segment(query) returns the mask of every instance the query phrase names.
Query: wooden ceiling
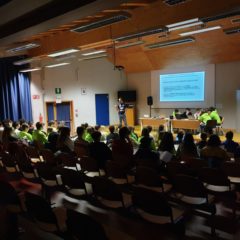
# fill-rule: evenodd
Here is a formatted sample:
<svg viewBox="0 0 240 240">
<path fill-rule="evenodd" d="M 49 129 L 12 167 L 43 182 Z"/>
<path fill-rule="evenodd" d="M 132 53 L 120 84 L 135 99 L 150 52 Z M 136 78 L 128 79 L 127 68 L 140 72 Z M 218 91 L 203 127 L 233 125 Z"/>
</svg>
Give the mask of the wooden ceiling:
<svg viewBox="0 0 240 240">
<path fill-rule="evenodd" d="M 116 65 L 124 66 L 126 72 L 136 72 L 156 70 L 166 68 L 200 65 L 240 60 L 240 33 L 229 35 L 225 34 L 223 30 L 240 27 L 240 23 L 232 23 L 231 19 L 239 19 L 240 15 L 231 16 L 218 20 L 207 21 L 204 26 L 195 26 L 175 31 L 158 33 L 153 35 L 141 37 L 118 43 L 114 40 L 119 37 L 160 27 L 165 27 L 166 25 L 195 18 L 203 18 L 216 16 L 234 10 L 240 10 L 240 0 L 189 0 L 181 4 L 173 6 L 168 6 L 161 0 L 134 0 L 132 1 L 120 1 L 120 5 L 113 7 L 104 9 L 87 16 L 67 21 L 62 20 L 60 24 L 45 31 L 34 34 L 30 34 L 17 42 L 36 42 L 40 43 L 40 47 L 28 51 L 28 55 L 32 57 L 41 56 L 45 57 L 48 53 L 70 48 L 78 48 L 82 50 L 89 49 L 106 49 L 109 59 Z M 196 42 L 162 48 L 148 49 L 146 45 L 159 42 L 163 42 L 180 38 L 179 34 L 185 32 L 215 26 L 222 26 L 218 30 L 192 35 Z M 131 18 L 127 20 L 93 30 L 82 33 L 78 33 L 70 31 L 72 29 L 87 23 L 95 22 L 102 19 L 118 14 L 123 11 L 131 14 Z M 131 42 L 139 41 L 137 40 L 145 41 L 141 45 L 118 49 L 114 47 Z M 12 46 L 10 41 L 7 47 Z"/>
</svg>

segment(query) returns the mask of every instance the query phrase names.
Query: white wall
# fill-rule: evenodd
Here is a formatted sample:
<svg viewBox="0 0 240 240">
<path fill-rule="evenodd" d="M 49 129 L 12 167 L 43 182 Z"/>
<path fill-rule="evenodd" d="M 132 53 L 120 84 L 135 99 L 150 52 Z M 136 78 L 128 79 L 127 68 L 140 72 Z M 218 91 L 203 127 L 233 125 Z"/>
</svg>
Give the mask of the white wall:
<svg viewBox="0 0 240 240">
<path fill-rule="evenodd" d="M 109 94 L 110 125 L 118 123 L 118 117 L 115 106 L 117 102 L 117 91 L 126 89 L 127 83 L 124 73 L 114 69 L 113 65 L 106 59 L 96 59 L 98 60 L 81 61 L 73 60 L 70 65 L 54 68 L 44 68 L 43 72 L 33 72 L 32 77 L 32 85 L 31 83 L 32 95 L 37 92 L 41 95 L 41 91 L 44 93 L 42 102 L 51 101 L 56 101 L 55 88 L 62 88 L 62 101 L 73 101 L 75 127 L 82 123 L 87 122 L 92 125 L 96 125 L 95 100 L 95 93 Z M 42 110 L 42 106 L 35 100 L 33 100 L 34 121 L 38 121 L 39 114 Z M 81 89 L 86 88 L 86 95 L 81 95 Z M 43 82 L 43 89 L 41 89 L 40 82 L 40 78 Z"/>
<path fill-rule="evenodd" d="M 223 127 L 231 129 L 237 129 L 236 110 L 236 90 L 240 88 L 240 62 L 232 62 L 230 63 L 215 64 L 215 102 L 219 112 L 224 118 L 224 122 Z M 143 114 L 146 114 L 148 108 L 146 100 L 147 96 L 151 95 L 151 72 L 145 72 L 141 73 L 132 73 L 127 75 L 128 84 L 133 90 L 133 85 L 136 89 L 138 94 L 137 106 L 139 110 L 138 113 L 138 118 L 143 116 Z M 168 116 L 172 113 L 173 109 L 162 108 L 158 110 L 153 110 L 152 116 Z M 158 100 L 153 98 L 153 103 Z M 170 69 L 169 65 L 167 69 Z M 162 68 L 161 71 L 165 71 Z M 176 66 L 173 67 L 176 68 Z"/>
</svg>

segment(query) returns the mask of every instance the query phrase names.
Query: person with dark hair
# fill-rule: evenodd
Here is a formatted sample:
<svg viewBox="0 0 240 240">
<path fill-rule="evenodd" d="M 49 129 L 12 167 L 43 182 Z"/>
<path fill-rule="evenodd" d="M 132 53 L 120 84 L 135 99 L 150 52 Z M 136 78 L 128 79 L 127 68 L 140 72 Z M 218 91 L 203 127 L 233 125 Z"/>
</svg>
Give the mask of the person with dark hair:
<svg viewBox="0 0 240 240">
<path fill-rule="evenodd" d="M 186 108 L 182 115 L 180 116 L 184 119 L 188 119 L 189 116 L 192 116 L 192 113 L 190 108 Z"/>
<path fill-rule="evenodd" d="M 232 131 L 228 131 L 225 136 L 226 138 L 226 139 L 223 143 L 223 145 L 226 151 L 234 154 L 234 156 L 237 152 L 239 145 L 237 142 L 233 141 L 233 137 L 234 135 Z"/>
<path fill-rule="evenodd" d="M 22 139 L 24 139 L 30 142 L 32 141 L 32 135 L 28 133 L 29 127 L 30 126 L 26 123 L 23 123 L 22 126 L 22 130 L 19 134 L 19 138 Z"/>
<path fill-rule="evenodd" d="M 79 127 L 78 126 L 76 130 L 77 134 L 77 139 L 75 140 L 75 144 L 79 144 L 83 146 L 88 147 L 89 144 L 90 143 L 83 138 L 84 132 L 85 131 L 84 127 L 80 126 Z"/>
<path fill-rule="evenodd" d="M 134 127 L 130 126 L 128 128 L 130 132 L 130 133 L 129 137 L 131 141 L 134 148 L 138 147 L 139 146 L 138 135 L 133 131 L 135 130 Z"/>
<path fill-rule="evenodd" d="M 225 161 L 229 160 L 229 158 L 226 151 L 220 147 L 221 143 L 220 139 L 218 135 L 213 134 L 213 135 L 210 136 L 208 142 L 207 141 L 207 146 L 203 148 L 200 152 L 200 156 L 201 158 L 214 160 L 214 164 L 212 165 L 210 162 L 210 166 L 215 167 L 220 167 L 222 162 Z"/>
<path fill-rule="evenodd" d="M 31 121 L 28 122 L 29 128 L 28 133 L 32 135 L 34 130 L 34 123 Z"/>
<path fill-rule="evenodd" d="M 200 136 L 201 140 L 196 144 L 198 149 L 200 150 L 204 148 L 207 144 L 207 137 L 208 137 L 207 133 L 203 132 L 202 132 Z"/>
<path fill-rule="evenodd" d="M 4 127 L 4 129 L 2 137 L 2 141 L 3 145 L 5 148 L 6 150 L 7 148 L 9 143 L 13 142 L 17 142 L 19 140 L 13 136 L 12 137 L 13 129 L 13 128 L 9 126 L 5 126 L 7 127 Z"/>
<path fill-rule="evenodd" d="M 125 160 L 127 162 L 124 162 L 124 167 L 130 167 L 132 164 L 133 150 L 133 146 L 129 137 L 130 132 L 128 128 L 126 127 L 122 127 L 119 131 L 119 139 L 114 140 L 112 144 L 112 149 L 113 159 L 118 161 L 119 159 L 120 161 L 119 156 Z M 122 162 L 118 163 L 121 164 L 121 163 Z"/>
<path fill-rule="evenodd" d="M 125 112 L 126 108 L 127 107 L 122 98 L 119 98 L 118 100 L 118 104 L 116 106 L 117 112 L 118 110 L 119 122 L 119 128 L 123 127 L 122 126 L 122 122 L 123 122 L 125 127 L 127 127 L 127 123 L 126 114 Z"/>
<path fill-rule="evenodd" d="M 149 138 L 150 140 L 150 144 L 151 142 L 150 147 L 151 145 L 151 150 L 156 150 L 156 148 L 154 140 L 150 135 L 149 132 L 149 128 L 143 128 L 142 131 L 141 137 L 140 137 L 138 141 L 139 141 L 139 144 L 143 138 Z"/>
<path fill-rule="evenodd" d="M 89 144 L 89 151 L 90 157 L 92 157 L 97 160 L 98 167 L 101 169 L 105 169 L 105 165 L 107 161 L 112 159 L 112 153 L 108 146 L 104 143 L 100 141 L 101 139 L 101 132 L 98 131 L 94 131 L 92 134 L 93 142 Z"/>
<path fill-rule="evenodd" d="M 212 120 L 216 120 L 218 125 L 221 125 L 222 121 L 218 113 L 216 108 L 215 107 L 211 107 L 209 108 L 210 114 L 210 116 Z"/>
<path fill-rule="evenodd" d="M 74 151 L 74 142 L 71 140 L 70 135 L 70 128 L 68 127 L 62 127 L 59 135 L 57 141 L 57 149 L 61 151 L 62 152 L 70 153 Z"/>
<path fill-rule="evenodd" d="M 178 119 L 179 117 L 180 115 L 181 117 L 181 111 L 180 113 L 179 109 L 175 109 L 172 114 L 173 119 Z"/>
<path fill-rule="evenodd" d="M 107 140 L 106 144 L 109 146 L 111 146 L 113 141 L 119 138 L 119 137 L 118 133 L 115 132 L 115 128 L 112 124 L 110 127 L 109 125 L 109 132 L 111 132 L 107 135 L 106 140 Z"/>
<path fill-rule="evenodd" d="M 34 141 L 42 145 L 43 143 L 43 145 L 48 142 L 46 134 L 43 131 L 43 124 L 39 122 L 37 122 L 36 125 L 36 130 L 33 132 L 32 137 L 33 141 Z"/>
<path fill-rule="evenodd" d="M 52 128 L 52 131 L 57 132 L 57 128 L 55 126 L 55 122 L 53 120 L 48 122 L 48 127 Z"/>
<path fill-rule="evenodd" d="M 177 134 L 175 144 L 181 144 L 183 141 L 185 133 L 184 130 L 179 130 L 179 132 Z"/>
<path fill-rule="evenodd" d="M 195 158 L 199 157 L 198 154 L 197 148 L 194 142 L 194 139 L 192 134 L 190 133 L 186 133 L 184 137 L 183 141 L 181 145 L 180 144 L 176 154 L 179 159 L 183 160 L 187 158 Z"/>
<path fill-rule="evenodd" d="M 166 132 L 163 136 L 163 138 L 158 148 L 158 150 L 160 153 L 160 159 L 165 162 L 166 162 L 170 161 L 175 153 L 174 142 L 173 136 L 171 132 Z"/>
<path fill-rule="evenodd" d="M 92 135 L 93 131 L 94 133 L 94 128 L 92 127 L 87 127 L 86 131 L 85 140 L 86 141 L 90 143 L 93 142 Z"/>
<path fill-rule="evenodd" d="M 20 129 L 19 131 L 20 128 L 20 125 L 18 121 L 14 121 L 12 125 L 13 129 L 12 136 L 16 138 L 19 138 Z"/>
<path fill-rule="evenodd" d="M 158 147 L 161 142 L 163 137 L 163 135 L 164 135 L 166 131 L 165 130 L 164 125 L 159 125 L 158 132 L 157 143 Z"/>
</svg>

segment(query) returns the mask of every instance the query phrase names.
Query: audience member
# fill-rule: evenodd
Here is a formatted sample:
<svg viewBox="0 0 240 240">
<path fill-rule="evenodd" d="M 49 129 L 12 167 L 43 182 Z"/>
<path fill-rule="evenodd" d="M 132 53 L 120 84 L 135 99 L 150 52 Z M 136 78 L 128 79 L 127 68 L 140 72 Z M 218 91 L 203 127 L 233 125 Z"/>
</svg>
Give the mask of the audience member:
<svg viewBox="0 0 240 240">
<path fill-rule="evenodd" d="M 151 150 L 156 150 L 156 148 L 154 140 L 152 136 L 150 136 L 149 132 L 149 128 L 143 128 L 142 131 L 141 135 L 138 141 L 140 143 L 143 138 L 149 138 L 150 140 L 150 144 Z"/>
<path fill-rule="evenodd" d="M 18 134 L 20 135 L 18 135 L 20 139 L 22 139 L 26 140 L 30 142 L 32 141 L 32 135 L 28 133 L 29 129 L 29 125 L 27 123 L 23 123 L 21 129 L 22 127 L 22 131 Z"/>
<path fill-rule="evenodd" d="M 166 132 L 163 136 L 163 138 L 160 144 L 158 149 L 160 153 L 160 160 L 166 162 L 170 161 L 175 153 L 174 143 L 173 136 L 171 132 Z"/>
<path fill-rule="evenodd" d="M 68 127 L 62 127 L 59 135 L 57 141 L 57 149 L 61 151 L 62 152 L 70 153 L 74 151 L 74 142 L 71 140 L 70 135 L 70 128 Z"/>
<path fill-rule="evenodd" d="M 43 145 L 48 142 L 46 134 L 43 131 L 43 124 L 39 122 L 37 122 L 36 125 L 36 131 L 35 129 L 32 135 L 33 142 L 34 141 L 35 141 L 37 145 Z"/>
<path fill-rule="evenodd" d="M 93 142 L 92 135 L 93 131 L 94 133 L 94 128 L 92 127 L 87 127 L 86 132 L 85 140 L 90 143 Z"/>
<path fill-rule="evenodd" d="M 19 131 L 20 127 L 20 123 L 18 121 L 14 121 L 12 125 L 13 129 L 12 136 L 16 138 L 20 138 L 19 137 L 20 129 Z"/>
<path fill-rule="evenodd" d="M 113 141 L 119 138 L 119 136 L 117 132 L 115 132 L 115 128 L 112 124 L 110 127 L 109 125 L 109 132 L 111 132 L 107 135 L 106 140 L 106 144 L 111 147 Z"/>
<path fill-rule="evenodd" d="M 160 125 L 158 129 L 158 138 L 157 143 L 159 147 L 160 142 L 162 141 L 163 135 L 164 135 L 166 131 L 165 130 L 164 125 Z"/>
<path fill-rule="evenodd" d="M 232 131 L 228 131 L 225 136 L 226 138 L 226 139 L 223 143 L 223 145 L 226 151 L 234 154 L 235 156 L 239 151 L 238 152 L 239 145 L 237 142 L 233 141 L 233 137 L 234 135 Z"/>
<path fill-rule="evenodd" d="M 200 134 L 200 136 L 201 140 L 196 144 L 198 149 L 200 150 L 206 146 L 207 144 L 207 137 L 208 137 L 207 133 L 203 132 Z"/>
</svg>

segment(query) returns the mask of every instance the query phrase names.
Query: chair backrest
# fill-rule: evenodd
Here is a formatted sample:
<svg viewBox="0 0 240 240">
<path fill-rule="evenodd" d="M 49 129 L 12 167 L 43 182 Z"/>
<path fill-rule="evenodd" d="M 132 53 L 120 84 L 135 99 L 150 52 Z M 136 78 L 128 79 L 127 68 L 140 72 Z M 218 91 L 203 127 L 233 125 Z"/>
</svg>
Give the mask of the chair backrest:
<svg viewBox="0 0 240 240">
<path fill-rule="evenodd" d="M 144 167 L 137 167 L 136 170 L 135 180 L 137 184 L 140 184 L 153 187 L 163 187 L 163 184 L 156 170 L 150 168 Z"/>
<path fill-rule="evenodd" d="M 206 198 L 207 200 L 207 193 L 205 188 L 203 184 L 200 180 L 195 178 L 191 176 L 183 175 L 176 175 L 174 179 L 174 188 L 176 192 L 184 195 L 189 197 L 196 198 Z"/>
<path fill-rule="evenodd" d="M 167 172 L 168 175 L 171 180 L 173 180 L 174 179 L 176 175 L 180 174 L 192 176 L 194 175 L 194 171 L 185 163 L 183 163 L 175 161 L 171 161 L 166 164 Z"/>
<path fill-rule="evenodd" d="M 82 157 L 80 160 L 81 169 L 85 171 L 91 172 L 95 172 L 99 171 L 99 168 L 97 162 L 94 158 L 88 157 Z"/>
<path fill-rule="evenodd" d="M 57 220 L 55 214 L 54 214 L 50 205 L 46 200 L 39 196 L 38 195 L 27 192 L 25 194 L 25 204 L 28 212 L 31 216 L 31 217 L 39 222 L 49 223 L 52 224 L 56 224 L 57 226 Z"/>
<path fill-rule="evenodd" d="M 96 221 L 92 218 L 91 217 L 73 210 L 68 209 L 67 212 L 67 219 L 66 223 L 67 225 L 68 231 L 73 238 L 74 239 L 79 240 L 81 239 L 90 240 L 94 239 L 99 240 L 106 240 L 108 239 L 105 233 L 104 229 L 101 224 Z"/>
<path fill-rule="evenodd" d="M 226 162 L 224 163 L 223 164 L 223 170 L 227 176 L 233 177 L 237 177 L 240 178 L 240 163 L 232 162 Z"/>
<path fill-rule="evenodd" d="M 74 151 L 79 159 L 80 158 L 81 158 L 85 156 L 89 156 L 89 151 L 88 147 L 83 145 L 84 144 L 78 143 L 75 142 L 74 145 Z"/>
<path fill-rule="evenodd" d="M 206 124 L 206 127 L 211 128 L 216 128 L 217 122 L 216 120 L 208 120 Z"/>
<path fill-rule="evenodd" d="M 168 216 L 172 219 L 172 211 L 163 193 L 152 191 L 148 189 L 142 188 L 135 188 L 133 194 L 132 201 L 133 199 L 133 204 L 134 206 L 154 215 L 164 216 Z"/>
<path fill-rule="evenodd" d="M 107 161 L 106 166 L 106 170 L 107 174 L 109 177 L 118 178 L 127 178 L 126 173 L 126 172 L 121 166 L 120 167 L 118 163 L 111 161 Z"/>
<path fill-rule="evenodd" d="M 95 196 L 104 198 L 105 199 L 112 201 L 123 201 L 121 192 L 117 184 L 106 178 L 102 177 L 94 177 L 93 180 L 93 192 Z"/>
<path fill-rule="evenodd" d="M 26 149 L 26 151 L 29 157 L 32 158 L 39 158 L 40 156 L 37 148 L 30 146 L 29 145 Z"/>
<path fill-rule="evenodd" d="M 13 186 L 9 183 L 4 181 L 0 181 L 0 205 L 2 205 L 15 204 L 20 205 L 20 201 L 18 197 L 17 193 Z"/>
<path fill-rule="evenodd" d="M 60 170 L 60 174 L 62 179 L 63 185 L 67 186 L 71 188 L 78 188 L 76 189 L 82 188 L 80 189 L 85 189 L 85 184 L 83 180 L 82 181 L 82 176 L 80 172 L 70 169 L 68 169 L 64 168 Z"/>
<path fill-rule="evenodd" d="M 45 162 L 51 165 L 56 165 L 55 157 L 53 152 L 51 150 L 47 149 L 42 149 L 41 152 L 41 154 Z"/>
<path fill-rule="evenodd" d="M 199 173 L 200 180 L 205 183 L 216 186 L 230 186 L 230 182 L 225 174 L 223 170 L 219 169 L 211 168 L 202 168 Z"/>
<path fill-rule="evenodd" d="M 56 170 L 52 168 L 52 166 L 45 163 L 37 163 L 36 166 L 37 172 L 40 178 L 41 178 L 45 180 L 56 180 L 56 176 L 57 172 Z"/>
</svg>

